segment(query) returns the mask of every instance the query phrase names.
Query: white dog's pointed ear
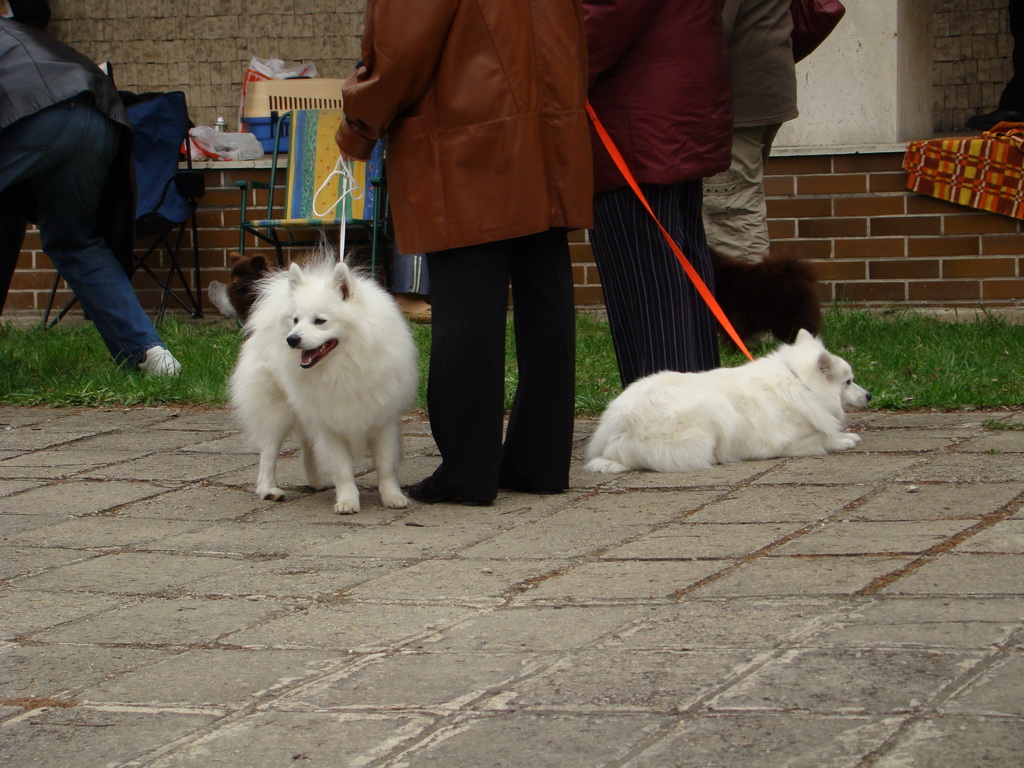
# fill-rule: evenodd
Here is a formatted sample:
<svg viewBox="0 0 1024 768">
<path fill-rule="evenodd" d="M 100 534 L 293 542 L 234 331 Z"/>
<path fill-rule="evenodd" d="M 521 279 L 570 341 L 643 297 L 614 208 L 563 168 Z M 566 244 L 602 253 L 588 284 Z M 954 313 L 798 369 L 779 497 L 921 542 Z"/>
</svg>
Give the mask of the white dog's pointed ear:
<svg viewBox="0 0 1024 768">
<path fill-rule="evenodd" d="M 344 301 L 350 298 L 351 292 L 351 274 L 349 269 L 344 262 L 338 262 L 334 268 L 333 277 L 334 284 Z"/>
<path fill-rule="evenodd" d="M 833 363 L 831 354 L 824 350 L 819 356 L 817 363 L 817 367 L 826 378 L 831 378 L 833 367 Z"/>
<path fill-rule="evenodd" d="M 808 330 L 801 328 L 798 332 L 795 341 L 797 344 L 806 342 L 815 338 Z"/>
<path fill-rule="evenodd" d="M 292 262 L 289 267 L 288 272 L 288 277 L 289 283 L 292 288 L 298 287 L 304 280 L 304 274 L 300 265 L 296 262 Z"/>
</svg>

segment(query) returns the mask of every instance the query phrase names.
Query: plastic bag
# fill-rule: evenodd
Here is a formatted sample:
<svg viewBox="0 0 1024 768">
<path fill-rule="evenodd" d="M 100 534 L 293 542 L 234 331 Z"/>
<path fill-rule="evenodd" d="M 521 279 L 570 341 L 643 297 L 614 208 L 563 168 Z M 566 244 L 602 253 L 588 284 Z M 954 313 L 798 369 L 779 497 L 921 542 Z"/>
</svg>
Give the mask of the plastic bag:
<svg viewBox="0 0 1024 768">
<path fill-rule="evenodd" d="M 284 61 L 279 59 L 264 59 L 253 56 L 243 76 L 240 107 L 239 112 L 239 122 L 241 122 L 243 114 L 247 87 L 250 82 L 274 79 L 309 78 L 317 77 L 316 64 L 308 62 L 293 66 L 286 66 Z"/>
<path fill-rule="evenodd" d="M 263 147 L 255 135 L 250 133 L 234 133 L 218 131 L 208 126 L 196 126 L 189 131 L 193 149 L 193 159 L 202 159 L 209 158 L 220 160 L 253 160 L 262 159 L 264 155 Z M 202 154 L 200 158 L 195 157 L 196 150 Z"/>
</svg>

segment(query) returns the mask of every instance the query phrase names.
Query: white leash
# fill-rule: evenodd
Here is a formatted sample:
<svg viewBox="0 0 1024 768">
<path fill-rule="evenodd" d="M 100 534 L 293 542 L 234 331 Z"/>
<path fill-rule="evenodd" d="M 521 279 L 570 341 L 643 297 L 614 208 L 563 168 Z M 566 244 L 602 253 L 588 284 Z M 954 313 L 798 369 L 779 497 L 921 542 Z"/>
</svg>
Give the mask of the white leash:
<svg viewBox="0 0 1024 768">
<path fill-rule="evenodd" d="M 356 180 L 353 169 L 354 165 L 351 161 L 347 162 L 339 155 L 335 167 L 314 194 L 312 210 L 315 216 L 323 218 L 329 215 L 333 211 L 348 197 L 355 201 L 363 198 L 364 190 Z M 317 200 L 322 192 L 326 189 L 334 176 L 341 176 L 340 196 L 322 212 L 317 208 Z M 343 260 L 345 255 L 346 231 L 344 220 L 341 221 L 339 239 L 339 259 Z"/>
</svg>

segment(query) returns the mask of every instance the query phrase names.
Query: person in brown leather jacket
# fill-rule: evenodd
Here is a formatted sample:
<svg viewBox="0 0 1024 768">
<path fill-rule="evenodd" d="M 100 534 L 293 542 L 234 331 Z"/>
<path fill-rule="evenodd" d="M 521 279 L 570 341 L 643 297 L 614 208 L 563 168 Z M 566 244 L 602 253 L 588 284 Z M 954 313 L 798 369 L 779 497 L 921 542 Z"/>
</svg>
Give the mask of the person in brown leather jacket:
<svg viewBox="0 0 1024 768">
<path fill-rule="evenodd" d="M 363 63 L 343 87 L 346 120 L 336 136 L 344 156 L 365 160 L 375 141 L 386 136 L 389 187 L 397 245 L 403 253 L 428 252 L 433 321 L 428 401 L 431 428 L 443 462 L 431 476 L 409 488 L 409 496 L 424 503 L 490 504 L 500 488 L 551 494 L 567 489 L 573 427 L 575 376 L 575 329 L 573 283 L 566 231 L 591 225 L 592 161 L 585 105 L 587 82 L 586 36 L 580 0 L 546 0 L 541 4 L 502 0 L 417 0 L 415 12 L 398 0 L 368 0 L 362 48 Z M 505 332 L 509 284 L 512 290 L 519 382 L 503 443 Z"/>
</svg>

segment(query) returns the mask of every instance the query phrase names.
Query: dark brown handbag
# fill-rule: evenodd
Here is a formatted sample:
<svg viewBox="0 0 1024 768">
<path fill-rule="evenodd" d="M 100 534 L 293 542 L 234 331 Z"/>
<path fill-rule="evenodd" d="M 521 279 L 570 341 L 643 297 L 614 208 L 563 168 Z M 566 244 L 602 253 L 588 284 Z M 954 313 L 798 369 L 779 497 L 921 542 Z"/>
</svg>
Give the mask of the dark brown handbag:
<svg viewBox="0 0 1024 768">
<path fill-rule="evenodd" d="M 845 8 L 839 0 L 791 0 L 791 12 L 793 23 L 792 41 L 794 60 L 799 62 L 817 48 L 835 28 L 846 12 Z"/>
</svg>

